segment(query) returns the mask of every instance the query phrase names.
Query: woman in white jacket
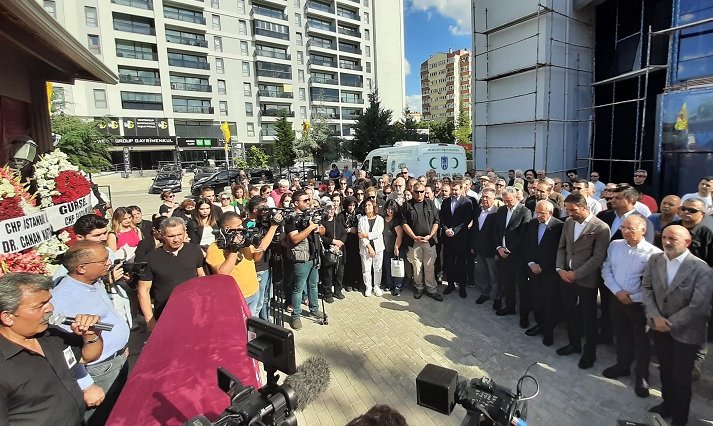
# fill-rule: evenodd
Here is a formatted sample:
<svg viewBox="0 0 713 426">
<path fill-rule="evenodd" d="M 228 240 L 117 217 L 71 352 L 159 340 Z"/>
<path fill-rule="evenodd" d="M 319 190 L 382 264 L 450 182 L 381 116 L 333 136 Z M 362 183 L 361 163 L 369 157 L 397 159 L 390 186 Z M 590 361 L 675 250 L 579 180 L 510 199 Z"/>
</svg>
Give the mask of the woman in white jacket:
<svg viewBox="0 0 713 426">
<path fill-rule="evenodd" d="M 360 245 L 360 255 L 362 262 L 362 268 L 363 278 L 366 289 L 364 295 L 369 298 L 372 292 L 378 296 L 382 296 L 382 291 L 380 287 L 382 271 L 383 255 L 385 247 L 383 240 L 384 222 L 382 217 L 377 214 L 377 205 L 375 199 L 369 199 L 364 202 L 364 215 L 360 216 L 358 223 L 358 233 Z M 372 268 L 373 270 L 373 281 L 372 278 Z"/>
</svg>

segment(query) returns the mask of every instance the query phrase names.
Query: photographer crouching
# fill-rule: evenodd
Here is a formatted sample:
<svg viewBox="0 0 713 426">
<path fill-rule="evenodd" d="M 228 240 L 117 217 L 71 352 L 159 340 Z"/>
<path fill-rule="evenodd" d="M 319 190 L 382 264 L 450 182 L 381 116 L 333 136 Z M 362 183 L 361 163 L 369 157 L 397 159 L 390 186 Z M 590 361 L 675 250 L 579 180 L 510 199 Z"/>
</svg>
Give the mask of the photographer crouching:
<svg viewBox="0 0 713 426">
<path fill-rule="evenodd" d="M 279 225 L 282 221 L 281 215 L 276 215 L 271 225 L 266 232 L 259 228 L 244 228 L 241 216 L 234 212 L 228 211 L 221 216 L 220 223 L 220 228 L 217 232 L 216 241 L 209 245 L 206 252 L 206 262 L 210 267 L 212 272 L 218 274 L 231 275 L 235 280 L 243 295 L 252 315 L 259 316 L 258 305 L 260 301 L 258 274 L 256 268 L 256 262 L 262 260 L 264 252 L 270 244 Z"/>
<path fill-rule="evenodd" d="M 309 210 L 313 199 L 304 191 L 298 189 L 292 196 L 295 207 L 295 215 L 291 215 L 285 222 L 285 229 L 287 246 L 286 257 L 287 269 L 293 272 L 294 285 L 292 291 L 292 303 L 293 309 L 291 323 L 293 329 L 298 330 L 302 328 L 301 318 L 300 320 L 302 296 L 305 289 L 307 289 L 310 315 L 319 320 L 324 319 L 324 314 L 319 311 L 318 300 L 319 259 L 320 255 L 319 250 L 320 245 L 319 236 L 316 232 L 319 227 L 318 223 L 321 219 L 321 212 L 313 214 Z"/>
</svg>

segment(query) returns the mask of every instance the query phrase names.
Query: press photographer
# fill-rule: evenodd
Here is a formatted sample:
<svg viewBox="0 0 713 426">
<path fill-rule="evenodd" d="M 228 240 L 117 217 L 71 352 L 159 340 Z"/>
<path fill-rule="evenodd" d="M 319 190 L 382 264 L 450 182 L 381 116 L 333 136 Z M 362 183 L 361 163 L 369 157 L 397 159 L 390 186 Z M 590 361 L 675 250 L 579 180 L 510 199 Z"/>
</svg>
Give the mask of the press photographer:
<svg viewBox="0 0 713 426">
<path fill-rule="evenodd" d="M 322 321 L 324 314 L 318 310 L 318 291 L 317 286 L 318 282 L 319 256 L 319 237 L 316 232 L 320 218 L 308 209 L 311 204 L 311 198 L 305 191 L 299 190 L 292 194 L 296 213 L 285 221 L 286 247 L 286 273 L 292 273 L 294 284 L 292 291 L 292 304 L 293 308 L 291 325 L 293 329 L 298 330 L 302 328 L 301 318 L 300 320 L 302 295 L 307 287 L 310 315 Z"/>
<path fill-rule="evenodd" d="M 230 275 L 234 278 L 244 297 L 252 315 L 258 316 L 258 304 L 260 300 L 258 280 L 256 266 L 256 261 L 262 260 L 265 250 L 270 245 L 282 216 L 275 217 L 274 223 L 264 232 L 259 228 L 243 228 L 243 220 L 237 213 L 228 211 L 220 218 L 220 228 L 217 233 L 215 242 L 209 245 L 206 252 L 206 262 L 214 273 L 219 274 Z"/>
</svg>

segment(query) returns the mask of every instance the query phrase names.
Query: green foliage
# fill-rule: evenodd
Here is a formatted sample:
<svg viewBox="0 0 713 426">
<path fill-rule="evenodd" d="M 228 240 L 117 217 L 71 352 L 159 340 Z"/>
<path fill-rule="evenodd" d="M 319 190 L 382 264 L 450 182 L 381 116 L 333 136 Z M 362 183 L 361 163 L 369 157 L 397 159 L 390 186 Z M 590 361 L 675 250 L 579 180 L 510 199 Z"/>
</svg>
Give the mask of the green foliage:
<svg viewBox="0 0 713 426">
<path fill-rule="evenodd" d="M 354 141 L 350 144 L 352 157 L 356 160 L 363 161 L 368 153 L 382 145 L 391 145 L 394 141 L 394 127 L 391 123 L 392 119 L 392 111 L 381 107 L 378 90 L 376 90 L 368 95 L 369 102 L 369 106 L 361 117 L 357 121 L 354 126 Z"/>
<path fill-rule="evenodd" d="M 233 164 L 236 169 L 241 170 L 248 170 L 248 163 L 245 158 L 241 157 L 234 157 L 233 160 Z"/>
<path fill-rule="evenodd" d="M 51 120 L 52 132 L 62 137 L 57 147 L 68 156 L 69 161 L 87 172 L 96 172 L 112 166 L 111 159 L 108 148 L 111 144 L 110 137 L 100 132 L 97 121 L 87 121 L 78 117 L 61 113 L 52 115 Z"/>
<path fill-rule="evenodd" d="M 252 146 L 245 154 L 245 160 L 247 168 L 251 170 L 256 170 L 265 169 L 268 167 L 269 157 L 264 151 L 260 149 L 256 146 Z"/>
<path fill-rule="evenodd" d="M 455 139 L 452 132 L 456 129 L 453 121 L 449 121 L 443 122 L 438 122 L 432 121 L 428 122 L 428 126 L 430 130 L 430 136 L 429 143 L 446 143 L 451 144 L 455 143 Z"/>
<path fill-rule="evenodd" d="M 463 145 L 471 142 L 471 136 L 472 132 L 469 114 L 464 108 L 461 108 L 458 118 L 457 122 L 457 126 L 453 132 L 453 137 L 456 139 L 457 143 Z"/>
<path fill-rule="evenodd" d="M 416 122 L 410 116 L 411 112 L 408 107 L 404 109 L 402 118 L 398 122 L 394 124 L 394 141 L 419 141 L 424 138 L 417 132 L 418 126 Z"/>
<path fill-rule="evenodd" d="M 279 169 L 292 167 L 295 163 L 295 156 L 296 158 L 294 147 L 295 137 L 295 133 L 290 122 L 286 119 L 286 114 L 282 113 L 275 125 L 276 135 L 273 151 L 273 158 Z"/>
</svg>

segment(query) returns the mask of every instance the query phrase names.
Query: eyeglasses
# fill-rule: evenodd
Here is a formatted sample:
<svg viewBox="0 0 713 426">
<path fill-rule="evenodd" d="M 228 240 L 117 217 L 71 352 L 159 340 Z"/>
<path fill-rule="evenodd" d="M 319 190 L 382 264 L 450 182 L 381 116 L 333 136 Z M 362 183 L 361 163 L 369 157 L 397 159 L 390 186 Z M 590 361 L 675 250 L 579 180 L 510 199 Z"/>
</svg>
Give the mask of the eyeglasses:
<svg viewBox="0 0 713 426">
<path fill-rule="evenodd" d="M 85 265 L 88 264 L 95 264 L 93 263 L 105 264 L 109 261 L 109 257 L 108 256 L 102 260 L 96 261 L 87 262 L 81 263 Z"/>
<path fill-rule="evenodd" d="M 355 194 L 360 195 L 364 195 L 364 192 L 358 192 Z"/>
<path fill-rule="evenodd" d="M 369 199 L 376 199 L 376 196 L 368 196 L 370 197 L 366 197 Z"/>
<path fill-rule="evenodd" d="M 225 197 L 221 197 L 221 200 L 230 200 L 230 198 Z"/>
<path fill-rule="evenodd" d="M 600 176 L 598 175 L 590 175 L 591 178 L 597 178 Z"/>
<path fill-rule="evenodd" d="M 681 206 L 679 209 L 679 210 L 684 212 L 693 214 L 698 213 L 703 211 L 701 210 L 689 207 Z"/>
<path fill-rule="evenodd" d="M 647 175 L 641 174 L 634 174 L 634 177 L 639 177 L 643 178 L 647 177 Z"/>
</svg>

